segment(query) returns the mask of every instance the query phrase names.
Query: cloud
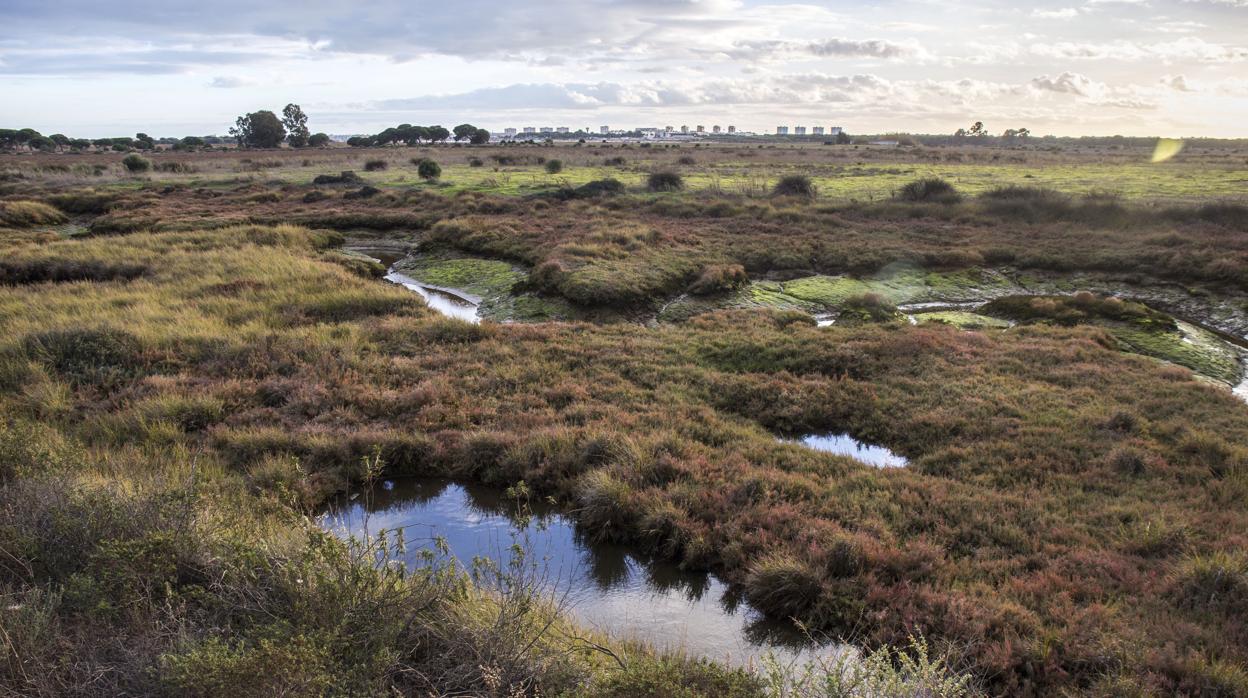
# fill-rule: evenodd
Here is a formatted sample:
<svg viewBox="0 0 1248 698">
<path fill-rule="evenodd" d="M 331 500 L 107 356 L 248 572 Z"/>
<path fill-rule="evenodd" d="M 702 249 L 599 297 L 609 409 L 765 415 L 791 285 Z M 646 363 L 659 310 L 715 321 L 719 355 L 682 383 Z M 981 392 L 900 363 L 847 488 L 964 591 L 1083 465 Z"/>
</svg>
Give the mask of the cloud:
<svg viewBox="0 0 1248 698">
<path fill-rule="evenodd" d="M 1069 72 L 1065 72 L 1055 77 L 1044 75 L 1032 79 L 1029 84 L 1037 90 L 1082 96 L 1088 96 L 1091 91 L 1099 91 L 1097 84 L 1084 75 Z"/>
<path fill-rule="evenodd" d="M 206 86 L 214 88 L 224 88 L 226 89 L 243 87 L 255 84 L 252 80 L 244 78 L 227 76 L 216 76 Z"/>
<path fill-rule="evenodd" d="M 830 38 L 815 41 L 763 40 L 747 40 L 737 41 L 729 48 L 714 52 L 731 59 L 755 61 L 796 60 L 818 58 L 869 58 L 888 59 L 917 58 L 924 54 L 916 42 L 901 43 L 877 39 L 860 40 L 841 38 Z"/>
<path fill-rule="evenodd" d="M 1149 43 L 1127 41 L 1103 42 L 1064 42 L 1031 44 L 1027 48 L 1030 53 L 1049 58 L 1071 60 L 1108 60 L 1135 61 L 1149 59 L 1157 59 L 1168 62 L 1189 61 L 1216 63 L 1240 62 L 1248 60 L 1248 47 L 1228 46 L 1211 42 L 1195 37 L 1184 37 L 1169 42 Z"/>
<path fill-rule="evenodd" d="M 1031 16 L 1035 18 L 1046 19 L 1071 19 L 1079 15 L 1079 10 L 1076 8 L 1063 8 L 1055 10 L 1044 10 L 1036 9 L 1032 11 Z"/>
</svg>

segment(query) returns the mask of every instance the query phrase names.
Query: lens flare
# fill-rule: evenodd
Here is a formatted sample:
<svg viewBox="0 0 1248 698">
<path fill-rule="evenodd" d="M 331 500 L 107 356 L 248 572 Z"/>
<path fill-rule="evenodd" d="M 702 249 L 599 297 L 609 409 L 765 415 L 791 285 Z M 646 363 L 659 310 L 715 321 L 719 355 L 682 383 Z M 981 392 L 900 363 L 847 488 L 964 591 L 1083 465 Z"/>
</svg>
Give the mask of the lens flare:
<svg viewBox="0 0 1248 698">
<path fill-rule="evenodd" d="M 1158 141 L 1151 159 L 1151 163 L 1159 163 L 1164 162 L 1174 157 L 1180 153 L 1184 146 L 1184 142 L 1179 139 L 1167 139 L 1163 138 Z"/>
</svg>

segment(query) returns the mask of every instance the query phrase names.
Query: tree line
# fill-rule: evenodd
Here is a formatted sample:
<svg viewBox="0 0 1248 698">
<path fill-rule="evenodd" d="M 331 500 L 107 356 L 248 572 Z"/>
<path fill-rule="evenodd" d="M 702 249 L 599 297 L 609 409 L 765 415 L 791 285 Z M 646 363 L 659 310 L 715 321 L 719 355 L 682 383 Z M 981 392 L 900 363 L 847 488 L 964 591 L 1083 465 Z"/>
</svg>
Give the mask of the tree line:
<svg viewBox="0 0 1248 698">
<path fill-rule="evenodd" d="M 31 128 L 14 129 L 0 128 L 0 151 L 61 152 L 111 151 L 124 152 L 135 150 L 154 150 L 159 146 L 168 146 L 176 150 L 190 150 L 225 143 L 224 139 L 215 136 L 175 138 L 154 138 L 145 133 L 138 133 L 133 137 L 115 137 L 90 139 L 70 137 L 60 133 L 45 135 Z"/>
<path fill-rule="evenodd" d="M 399 144 L 410 146 L 426 143 L 441 143 L 453 137 L 456 142 L 466 141 L 472 144 L 487 144 L 490 139 L 490 131 L 465 123 L 448 130 L 441 125 L 423 126 L 404 124 L 386 129 L 379 133 L 371 136 L 355 136 L 347 140 L 348 145 L 355 147 L 381 146 Z"/>
</svg>

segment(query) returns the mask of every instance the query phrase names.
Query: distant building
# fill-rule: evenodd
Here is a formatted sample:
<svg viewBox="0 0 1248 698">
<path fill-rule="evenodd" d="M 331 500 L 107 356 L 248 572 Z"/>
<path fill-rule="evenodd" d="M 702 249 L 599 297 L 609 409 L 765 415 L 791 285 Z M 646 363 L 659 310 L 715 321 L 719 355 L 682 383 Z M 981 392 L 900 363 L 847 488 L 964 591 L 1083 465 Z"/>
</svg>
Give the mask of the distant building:
<svg viewBox="0 0 1248 698">
<path fill-rule="evenodd" d="M 699 133 L 704 133 L 706 128 L 702 125 L 697 125 L 696 128 L 696 132 Z"/>
<path fill-rule="evenodd" d="M 570 132 L 569 127 L 557 127 L 555 132 L 562 134 L 566 134 Z"/>
<path fill-rule="evenodd" d="M 514 137 L 517 133 L 517 129 L 513 127 L 514 128 L 508 128 L 504 129 L 504 136 L 509 137 Z"/>
<path fill-rule="evenodd" d="M 674 132 L 674 127 L 669 125 L 664 127 L 664 131 L 669 134 Z"/>
<path fill-rule="evenodd" d="M 806 126 L 797 126 L 794 130 L 794 134 L 799 136 L 806 135 Z"/>
<path fill-rule="evenodd" d="M 599 133 L 602 135 L 607 135 L 611 132 L 608 125 L 603 125 L 599 127 Z"/>
<path fill-rule="evenodd" d="M 831 135 L 840 135 L 843 131 L 842 127 L 837 126 L 829 127 L 828 134 Z"/>
<path fill-rule="evenodd" d="M 820 126 L 815 126 L 812 130 L 813 135 L 819 136 L 824 135 L 825 131 L 824 127 Z"/>
<path fill-rule="evenodd" d="M 524 127 L 523 129 L 523 133 L 526 134 L 532 134 L 536 133 L 536 131 L 535 127 Z"/>
<path fill-rule="evenodd" d="M 689 127 L 686 125 L 682 125 L 680 128 L 680 132 L 683 134 L 688 134 L 689 132 Z"/>
<path fill-rule="evenodd" d="M 789 127 L 785 126 L 778 126 L 776 130 L 776 135 L 789 135 Z"/>
<path fill-rule="evenodd" d="M 712 133 L 717 134 L 721 133 L 721 127 L 718 125 L 714 125 L 712 128 Z"/>
<path fill-rule="evenodd" d="M 736 127 L 733 125 L 728 125 L 727 130 L 728 134 L 735 134 L 736 132 Z"/>
<path fill-rule="evenodd" d="M 554 129 L 551 127 L 540 127 L 540 133 L 545 134 L 549 134 L 554 132 Z"/>
</svg>

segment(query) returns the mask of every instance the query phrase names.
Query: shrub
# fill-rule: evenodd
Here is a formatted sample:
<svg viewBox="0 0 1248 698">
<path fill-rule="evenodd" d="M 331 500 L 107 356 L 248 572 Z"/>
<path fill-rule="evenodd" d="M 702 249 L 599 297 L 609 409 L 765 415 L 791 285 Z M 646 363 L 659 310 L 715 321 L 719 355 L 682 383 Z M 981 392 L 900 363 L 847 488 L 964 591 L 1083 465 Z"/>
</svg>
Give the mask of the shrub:
<svg viewBox="0 0 1248 698">
<path fill-rule="evenodd" d="M 389 164 L 386 160 L 378 159 L 373 159 L 365 162 L 364 167 L 365 171 L 382 171 L 388 168 Z"/>
<path fill-rule="evenodd" d="M 690 293 L 696 295 L 707 295 L 731 291 L 741 287 L 748 283 L 748 276 L 743 266 L 738 264 L 728 265 L 711 265 L 704 268 L 698 278 L 689 288 Z"/>
<path fill-rule="evenodd" d="M 682 176 L 676 173 L 668 171 L 652 173 L 648 178 L 647 183 L 647 188 L 653 192 L 670 192 L 683 190 L 685 185 Z"/>
<path fill-rule="evenodd" d="M 429 181 L 438 179 L 441 175 L 442 171 L 440 165 L 431 159 L 426 158 L 418 160 L 417 167 L 417 173 L 420 178 Z"/>
<path fill-rule="evenodd" d="M 475 168 L 481 167 L 484 165 L 484 161 L 478 157 L 471 157 L 468 162 L 469 166 Z"/>
<path fill-rule="evenodd" d="M 917 202 L 928 202 L 946 204 L 952 204 L 961 201 L 961 196 L 951 184 L 940 178 L 924 178 L 905 184 L 897 194 L 898 200 Z"/>
<path fill-rule="evenodd" d="M 330 195 L 325 192 L 317 190 L 313 190 L 306 193 L 302 199 L 303 203 L 313 203 L 325 200 L 331 198 Z"/>
<path fill-rule="evenodd" d="M 777 184 L 773 190 L 773 194 L 779 196 L 792 196 L 806 198 L 814 198 L 817 192 L 816 187 L 808 176 L 801 175 L 790 175 L 782 178 Z"/>
<path fill-rule="evenodd" d="M 313 184 L 319 185 L 352 184 L 361 184 L 363 180 L 352 171 L 343 171 L 338 175 L 333 175 L 325 174 L 319 175 L 313 179 Z"/>
<path fill-rule="evenodd" d="M 186 163 L 174 161 L 158 162 L 154 168 L 157 172 L 178 173 L 192 173 L 196 171 L 195 167 Z"/>
<path fill-rule="evenodd" d="M 63 213 L 55 208 L 44 203 L 33 201 L 12 201 L 10 202 L 0 202 L 0 226 L 17 227 L 26 227 L 38 225 L 51 225 L 64 223 L 68 220 Z"/>
<path fill-rule="evenodd" d="M 376 187 L 369 185 L 365 185 L 358 190 L 345 193 L 343 196 L 344 199 L 363 199 L 370 198 L 380 193 L 382 191 Z"/>
<path fill-rule="evenodd" d="M 551 159 L 546 162 L 543 169 L 549 174 L 557 174 L 563 171 L 563 164 L 561 160 L 557 159 Z"/>
<path fill-rule="evenodd" d="M 615 157 L 605 158 L 603 164 L 606 166 L 610 166 L 619 167 L 625 165 L 627 161 L 624 157 L 617 156 Z"/>
<path fill-rule="evenodd" d="M 691 156 L 686 155 L 678 158 L 677 161 L 678 164 L 684 166 L 691 166 L 696 165 L 697 162 L 696 159 Z"/>
<path fill-rule="evenodd" d="M 123 159 L 122 163 L 128 172 L 133 173 L 148 172 L 152 167 L 151 161 L 137 154 L 130 154 Z"/>
</svg>

